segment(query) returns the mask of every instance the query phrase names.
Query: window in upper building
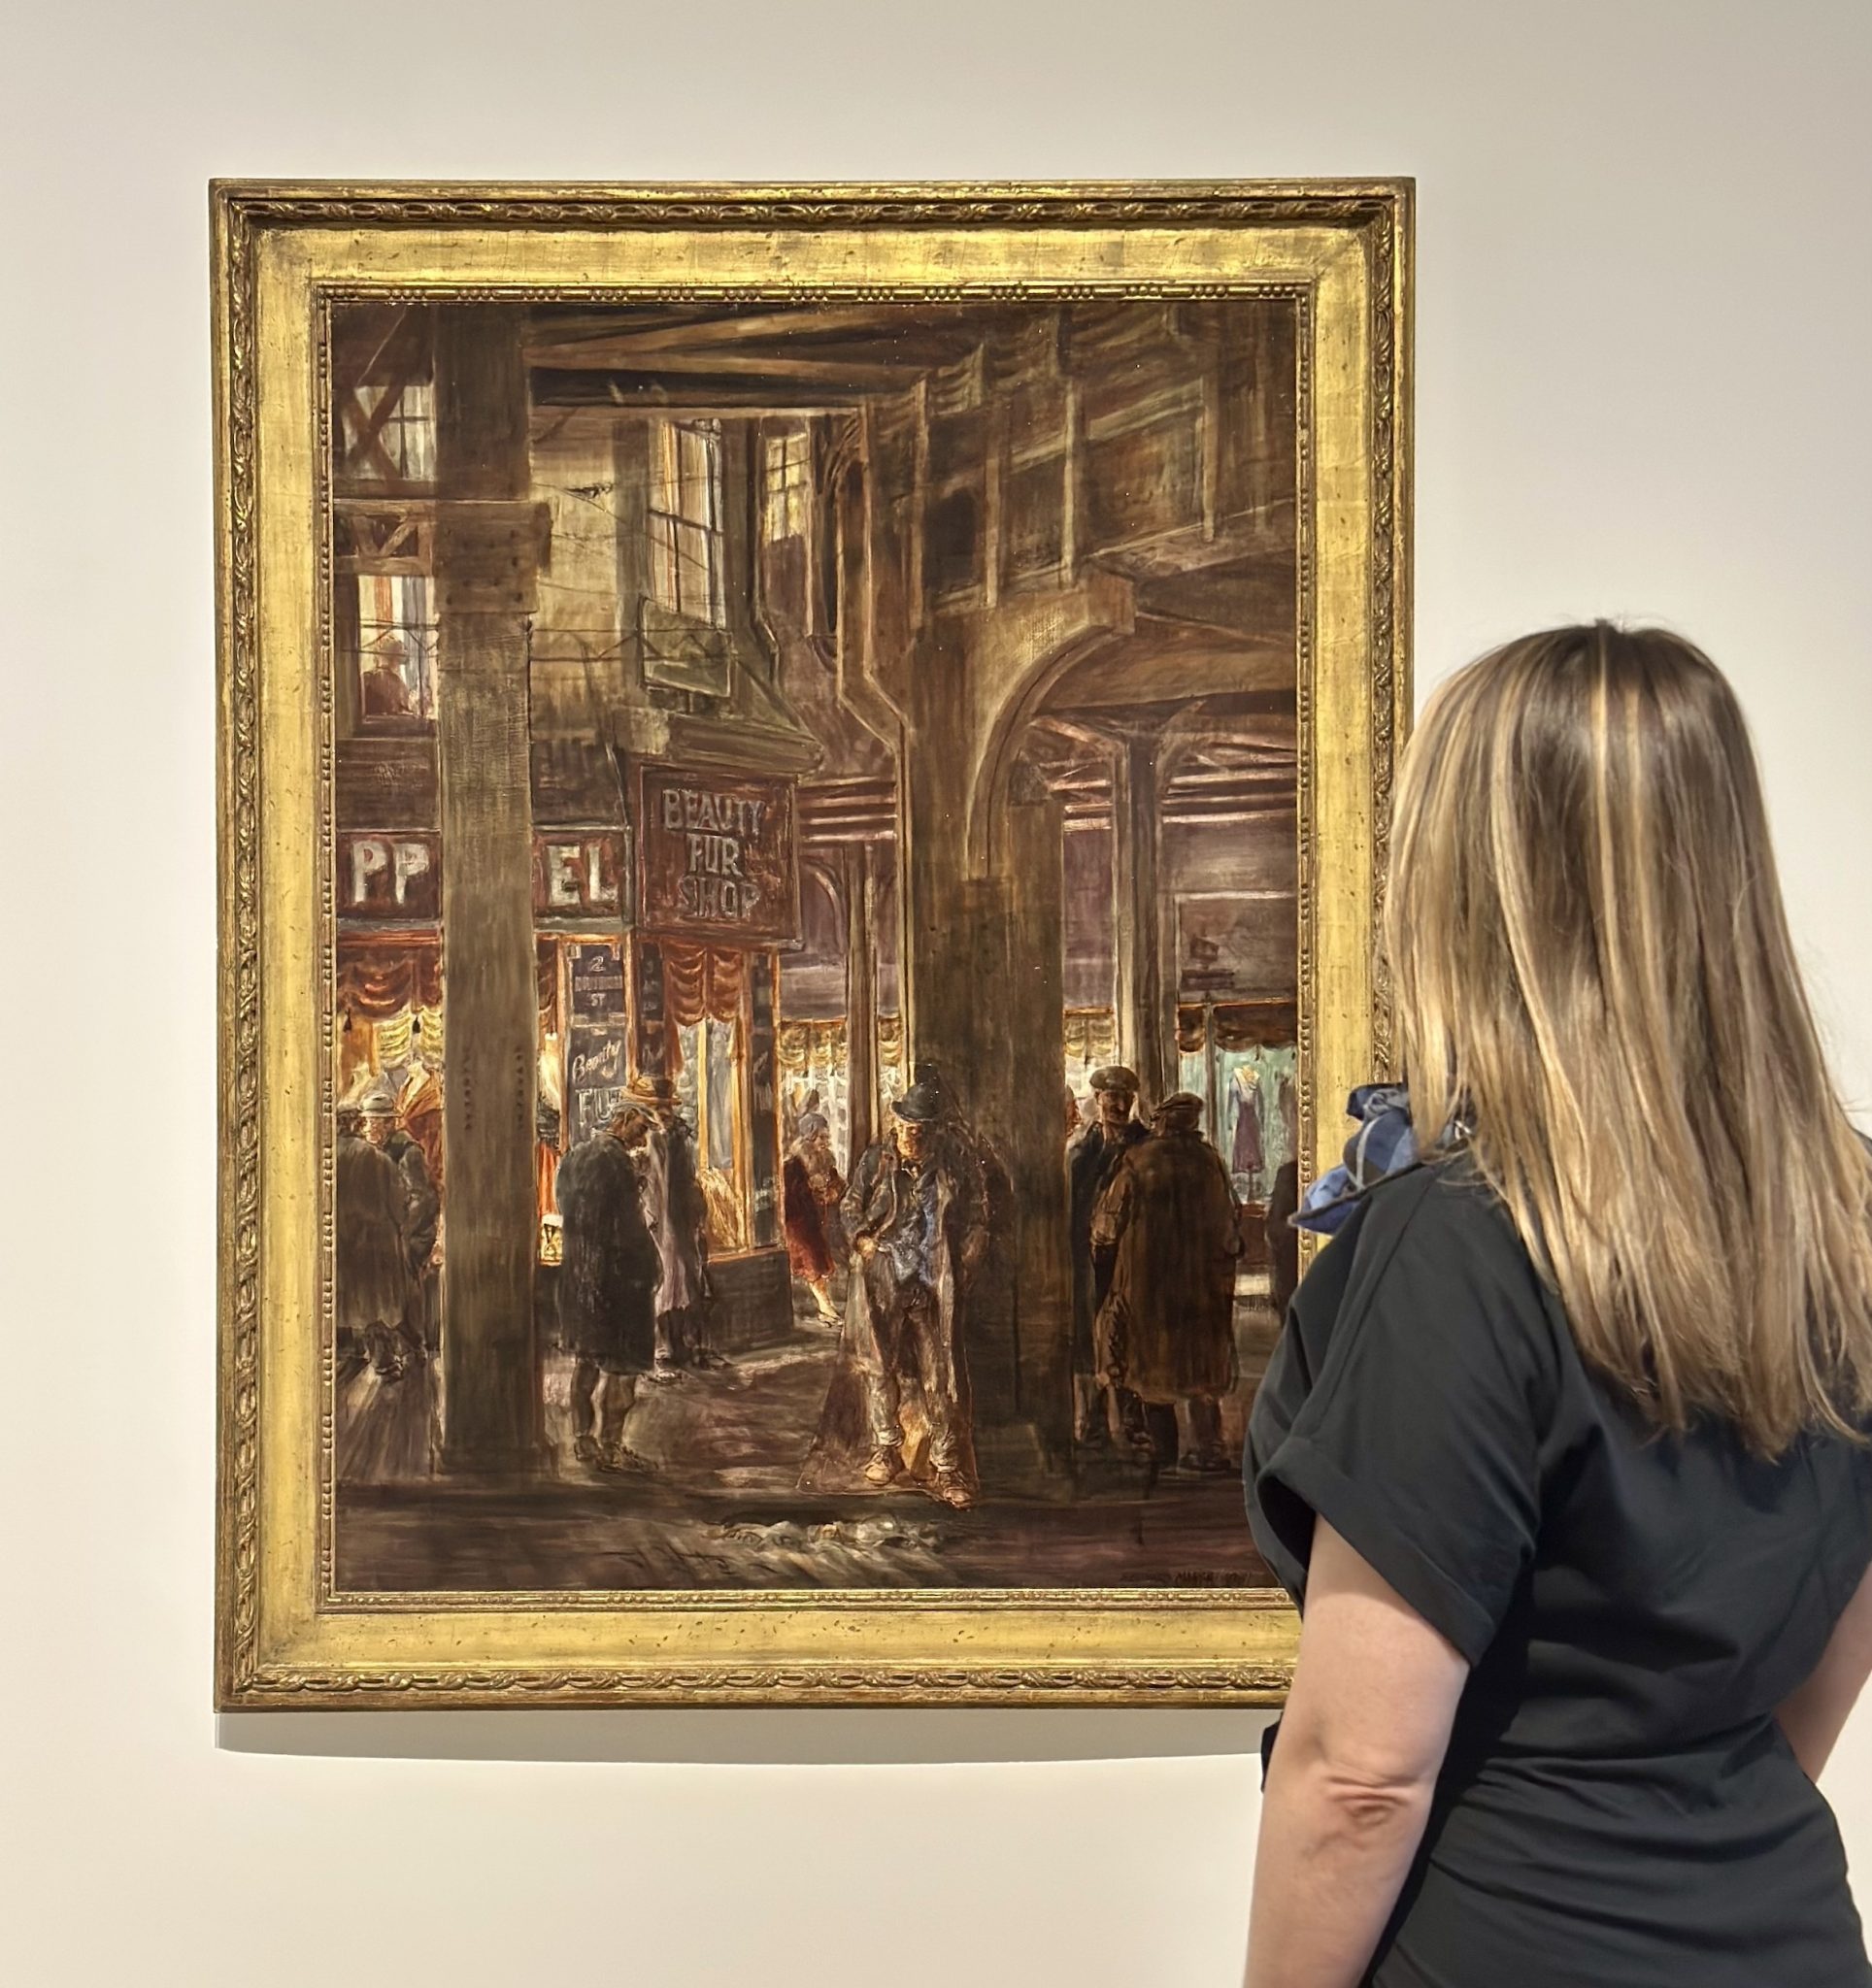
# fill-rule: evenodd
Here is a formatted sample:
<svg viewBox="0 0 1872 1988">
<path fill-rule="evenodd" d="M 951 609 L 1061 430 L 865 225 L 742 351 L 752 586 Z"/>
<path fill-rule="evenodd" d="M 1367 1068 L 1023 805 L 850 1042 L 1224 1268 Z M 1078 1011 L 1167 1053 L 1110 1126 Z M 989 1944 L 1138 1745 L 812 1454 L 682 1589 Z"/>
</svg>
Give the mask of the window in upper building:
<svg viewBox="0 0 1872 1988">
<path fill-rule="evenodd" d="M 357 574 L 357 659 L 359 709 L 365 725 L 393 730 L 390 720 L 433 721 L 435 714 L 435 657 L 437 633 L 430 579 L 426 575 L 400 573 Z"/>
<path fill-rule="evenodd" d="M 717 627 L 725 627 L 721 481 L 721 434 L 719 420 L 659 421 L 652 427 L 649 498 L 652 593 L 661 606 L 689 619 Z"/>
<path fill-rule="evenodd" d="M 412 380 L 398 386 L 361 385 L 340 403 L 345 449 L 343 472 L 348 477 L 365 480 L 425 484 L 433 481 L 435 473 L 435 420 L 432 383 Z"/>
<path fill-rule="evenodd" d="M 768 437 L 765 449 L 763 534 L 769 543 L 805 535 L 807 523 L 807 508 L 810 496 L 809 439 L 805 432 L 789 430 Z"/>
</svg>

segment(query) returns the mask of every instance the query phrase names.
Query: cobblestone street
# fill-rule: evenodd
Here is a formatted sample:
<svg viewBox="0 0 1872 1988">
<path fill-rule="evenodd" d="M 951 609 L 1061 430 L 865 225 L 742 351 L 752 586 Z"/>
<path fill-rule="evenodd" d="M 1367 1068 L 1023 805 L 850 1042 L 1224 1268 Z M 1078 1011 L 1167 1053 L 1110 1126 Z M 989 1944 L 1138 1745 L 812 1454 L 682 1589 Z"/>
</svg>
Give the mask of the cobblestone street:
<svg viewBox="0 0 1872 1988">
<path fill-rule="evenodd" d="M 607 1476 L 573 1463 L 567 1419 L 568 1365 L 554 1359 L 547 1374 L 547 1435 L 555 1466 L 540 1479 L 495 1485 L 449 1482 L 428 1474 L 429 1367 L 387 1384 L 367 1372 L 349 1380 L 340 1408 L 339 1586 L 378 1590 L 483 1588 L 536 1590 L 1130 1585 L 1261 1586 L 1270 1578 L 1250 1541 L 1236 1476 L 1185 1477 L 1112 1460 L 1060 1478 L 1054 1498 L 998 1496 L 986 1467 L 979 1505 L 954 1512 L 910 1488 L 860 1497 L 802 1493 L 796 1480 L 824 1398 L 835 1335 L 806 1326 L 786 1342 L 724 1367 L 640 1388 L 627 1438 L 656 1468 L 652 1475 Z M 1273 1334 L 1266 1307 L 1246 1301 L 1237 1309 L 1244 1385 L 1225 1407 L 1224 1431 L 1233 1451 Z"/>
</svg>

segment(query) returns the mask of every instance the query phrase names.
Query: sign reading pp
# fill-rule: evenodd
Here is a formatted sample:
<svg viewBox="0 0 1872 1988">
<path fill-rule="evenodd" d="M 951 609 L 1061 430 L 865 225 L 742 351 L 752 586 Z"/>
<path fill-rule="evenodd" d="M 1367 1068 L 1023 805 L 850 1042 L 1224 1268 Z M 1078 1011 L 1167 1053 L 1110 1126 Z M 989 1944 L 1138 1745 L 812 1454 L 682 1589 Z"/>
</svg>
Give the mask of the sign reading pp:
<svg viewBox="0 0 1872 1988">
<path fill-rule="evenodd" d="M 433 833 L 344 833 L 338 837 L 337 867 L 338 911 L 345 921 L 434 924 L 441 913 L 441 839 Z"/>
</svg>

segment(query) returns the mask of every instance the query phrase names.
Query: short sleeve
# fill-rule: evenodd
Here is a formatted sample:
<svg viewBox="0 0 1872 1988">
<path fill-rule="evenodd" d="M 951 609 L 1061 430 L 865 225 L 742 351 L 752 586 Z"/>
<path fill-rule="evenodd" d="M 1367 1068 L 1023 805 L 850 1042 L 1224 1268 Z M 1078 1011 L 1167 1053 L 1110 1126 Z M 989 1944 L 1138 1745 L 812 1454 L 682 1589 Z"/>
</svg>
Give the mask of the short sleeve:
<svg viewBox="0 0 1872 1988">
<path fill-rule="evenodd" d="M 1475 1665 L 1489 1644 L 1533 1556 L 1539 1528 L 1542 1440 L 1556 1386 L 1551 1333 L 1531 1266 L 1506 1222 L 1475 1190 L 1424 1172 L 1381 1191 L 1361 1233 L 1341 1309 L 1315 1384 L 1255 1476 L 1250 1509 L 1263 1552 L 1289 1587 L 1303 1586 L 1315 1516 L 1330 1524 L 1404 1600 Z"/>
</svg>

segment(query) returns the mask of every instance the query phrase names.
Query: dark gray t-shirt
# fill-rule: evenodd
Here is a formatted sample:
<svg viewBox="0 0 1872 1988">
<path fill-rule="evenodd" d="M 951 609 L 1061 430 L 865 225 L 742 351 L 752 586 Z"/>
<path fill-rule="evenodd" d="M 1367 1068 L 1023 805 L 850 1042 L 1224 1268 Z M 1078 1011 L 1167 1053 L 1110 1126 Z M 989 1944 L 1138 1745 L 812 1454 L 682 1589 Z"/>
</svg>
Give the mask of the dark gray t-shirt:
<svg viewBox="0 0 1872 1988">
<path fill-rule="evenodd" d="M 1772 1713 L 1810 1673 L 1872 1555 L 1872 1453 L 1814 1435 L 1774 1464 L 1751 1457 L 1726 1427 L 1707 1424 L 1681 1440 L 1655 1434 L 1624 1397 L 1590 1374 L 1505 1212 L 1461 1160 L 1413 1170 L 1378 1186 L 1302 1282 L 1252 1413 L 1246 1461 L 1251 1520 L 1260 1551 L 1302 1607 L 1314 1515 L 1322 1517 L 1472 1664 L 1423 1843 L 1367 1979 L 1377 1988 L 1839 1988 L 1872 1982 L 1832 1812 L 1795 1762 Z"/>
</svg>

